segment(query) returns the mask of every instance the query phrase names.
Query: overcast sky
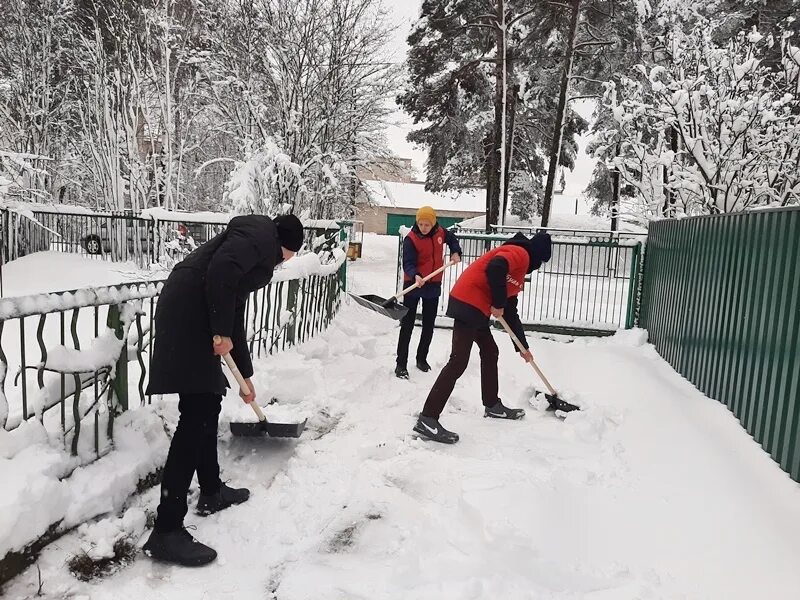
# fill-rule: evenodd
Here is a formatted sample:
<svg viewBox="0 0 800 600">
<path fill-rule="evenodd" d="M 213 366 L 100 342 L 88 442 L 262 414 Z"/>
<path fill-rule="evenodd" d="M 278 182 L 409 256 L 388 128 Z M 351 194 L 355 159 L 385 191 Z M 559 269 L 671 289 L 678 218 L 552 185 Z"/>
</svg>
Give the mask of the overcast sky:
<svg viewBox="0 0 800 600">
<path fill-rule="evenodd" d="M 392 22 L 397 25 L 394 44 L 395 48 L 396 60 L 401 61 L 406 58 L 407 45 L 406 40 L 412 25 L 418 18 L 422 0 L 384 0 L 385 5 L 393 11 Z M 416 148 L 405 140 L 406 136 L 411 129 L 412 120 L 399 109 L 395 117 L 396 124 L 388 129 L 387 136 L 390 147 L 398 156 L 405 158 L 412 158 L 418 171 L 418 178 L 424 178 L 423 168 L 426 155 L 424 150 Z"/>
</svg>

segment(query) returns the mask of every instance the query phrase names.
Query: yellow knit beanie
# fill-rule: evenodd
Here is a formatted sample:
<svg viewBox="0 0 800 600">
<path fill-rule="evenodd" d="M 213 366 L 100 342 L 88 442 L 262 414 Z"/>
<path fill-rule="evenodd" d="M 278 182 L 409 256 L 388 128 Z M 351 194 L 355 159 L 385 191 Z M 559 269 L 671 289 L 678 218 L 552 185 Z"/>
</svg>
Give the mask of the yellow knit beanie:
<svg viewBox="0 0 800 600">
<path fill-rule="evenodd" d="M 430 221 L 432 225 L 436 225 L 437 219 L 436 214 L 433 208 L 429 206 L 424 206 L 419 208 L 416 214 L 416 221 L 418 222 L 421 220 L 426 220 Z"/>
</svg>

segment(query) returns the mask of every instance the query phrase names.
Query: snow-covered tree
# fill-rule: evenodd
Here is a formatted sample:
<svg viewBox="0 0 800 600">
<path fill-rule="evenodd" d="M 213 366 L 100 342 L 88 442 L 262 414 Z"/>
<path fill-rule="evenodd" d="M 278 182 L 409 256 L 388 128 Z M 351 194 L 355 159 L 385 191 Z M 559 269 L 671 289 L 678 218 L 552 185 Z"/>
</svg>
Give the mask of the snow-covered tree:
<svg viewBox="0 0 800 600">
<path fill-rule="evenodd" d="M 239 34 L 215 36 L 213 56 L 218 57 L 208 66 L 214 92 L 219 98 L 234 94 L 242 101 L 229 106 L 217 101 L 214 111 L 233 134 L 239 149 L 247 158 L 238 170 L 266 177 L 257 188 L 267 194 L 250 203 L 247 210 L 264 211 L 271 206 L 290 205 L 295 212 L 308 211 L 314 219 L 350 214 L 356 182 L 355 170 L 377 155 L 387 154 L 382 131 L 391 113 L 386 99 L 397 86 L 399 73 L 387 51 L 390 28 L 380 0 L 253 0 L 229 6 L 228 26 Z"/>
<path fill-rule="evenodd" d="M 798 52 L 787 35 L 783 40 L 782 68 L 777 72 L 761 62 L 765 49 L 776 42 L 755 32 L 743 33 L 722 47 L 713 44 L 708 26 L 698 25 L 689 36 L 678 36 L 671 44 L 672 61 L 648 69 L 642 65 L 638 80 L 624 80 L 622 87 L 609 85 L 607 100 L 619 127 L 604 132 L 603 140 L 606 145 L 619 144 L 619 155 L 609 160 L 611 167 L 618 169 L 624 182 L 638 190 L 636 213 L 646 218 L 662 214 L 665 191 L 672 193 L 679 211 L 688 214 L 731 212 L 764 205 L 785 205 L 797 203 L 800 180 L 800 97 L 798 93 Z M 677 136 L 677 151 L 666 133 L 671 131 Z"/>
<path fill-rule="evenodd" d="M 66 41 L 73 12 L 72 3 L 68 0 L 6 0 L 0 4 L 0 147 L 5 157 L 0 166 L 0 175 L 15 182 L 17 193 L 30 200 L 61 198 L 66 190 L 69 160 L 67 119 L 68 105 L 69 70 Z"/>
</svg>

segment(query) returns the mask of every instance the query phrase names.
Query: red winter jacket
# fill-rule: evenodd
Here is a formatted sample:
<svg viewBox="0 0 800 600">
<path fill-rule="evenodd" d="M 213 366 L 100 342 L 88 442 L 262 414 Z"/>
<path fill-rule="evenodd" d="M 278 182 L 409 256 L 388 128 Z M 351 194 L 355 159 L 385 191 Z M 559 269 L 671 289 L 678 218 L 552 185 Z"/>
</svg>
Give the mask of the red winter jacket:
<svg viewBox="0 0 800 600">
<path fill-rule="evenodd" d="M 449 249 L 451 255 L 455 253 L 461 254 L 462 250 L 456 236 L 450 231 L 436 224 L 427 235 L 423 235 L 416 223 L 403 241 L 403 255 L 404 287 L 408 287 L 413 282 L 416 275 L 424 277 L 432 273 L 443 266 L 444 262 L 443 254 L 445 244 Z M 443 272 L 431 278 L 422 288 L 414 290 L 406 296 L 409 300 L 415 297 L 428 298 L 439 298 L 441 291 L 441 282 L 443 278 Z"/>
<path fill-rule="evenodd" d="M 529 255 L 526 249 L 520 246 L 510 245 L 503 245 L 484 254 L 469 266 L 461 275 L 450 292 L 450 297 L 467 304 L 477 309 L 489 318 L 491 305 L 504 309 L 508 298 L 516 297 L 522 290 L 529 263 Z M 508 271 L 505 277 L 506 285 L 505 296 L 501 298 L 502 291 L 491 287 L 487 271 L 492 261 L 495 257 L 505 259 L 508 265 Z"/>
<path fill-rule="evenodd" d="M 505 320 L 524 346 L 528 347 L 524 332 L 517 310 L 517 296 L 522 291 L 531 260 L 526 246 L 518 245 L 512 241 L 486 253 L 474 262 L 463 272 L 450 292 L 447 315 L 463 325 L 479 328 L 489 326 L 490 307 L 503 308 Z"/>
</svg>

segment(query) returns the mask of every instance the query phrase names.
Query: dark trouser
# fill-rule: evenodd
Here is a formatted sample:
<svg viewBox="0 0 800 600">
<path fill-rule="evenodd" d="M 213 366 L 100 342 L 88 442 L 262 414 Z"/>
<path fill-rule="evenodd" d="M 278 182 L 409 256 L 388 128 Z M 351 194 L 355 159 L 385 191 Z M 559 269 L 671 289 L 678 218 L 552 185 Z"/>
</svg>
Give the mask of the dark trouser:
<svg viewBox="0 0 800 600">
<path fill-rule="evenodd" d="M 483 405 L 488 407 L 494 405 L 498 399 L 498 361 L 499 351 L 488 326 L 477 328 L 471 328 L 459 321 L 454 321 L 451 355 L 448 362 L 442 370 L 428 395 L 422 413 L 425 416 L 438 419 L 446 404 L 452 392 L 457 381 L 467 368 L 473 343 L 477 344 L 480 352 L 481 372 L 481 389 Z"/>
<path fill-rule="evenodd" d="M 221 409 L 222 396 L 217 394 L 181 394 L 179 402 L 180 419 L 171 443 L 163 474 L 160 503 L 155 524 L 156 531 L 170 531 L 183 527 L 183 520 L 188 511 L 187 496 L 194 473 L 196 473 L 202 494 L 215 494 L 220 488 L 220 472 L 217 456 L 217 437 L 218 419 Z"/>
<path fill-rule="evenodd" d="M 417 361 L 426 361 L 432 339 L 439 298 L 428 299 L 416 297 L 410 299 L 405 297 L 403 303 L 409 310 L 405 317 L 401 320 L 401 325 L 397 348 L 397 364 L 406 367 L 410 342 L 415 323 L 418 303 L 422 300 L 422 330 L 416 356 Z"/>
</svg>

